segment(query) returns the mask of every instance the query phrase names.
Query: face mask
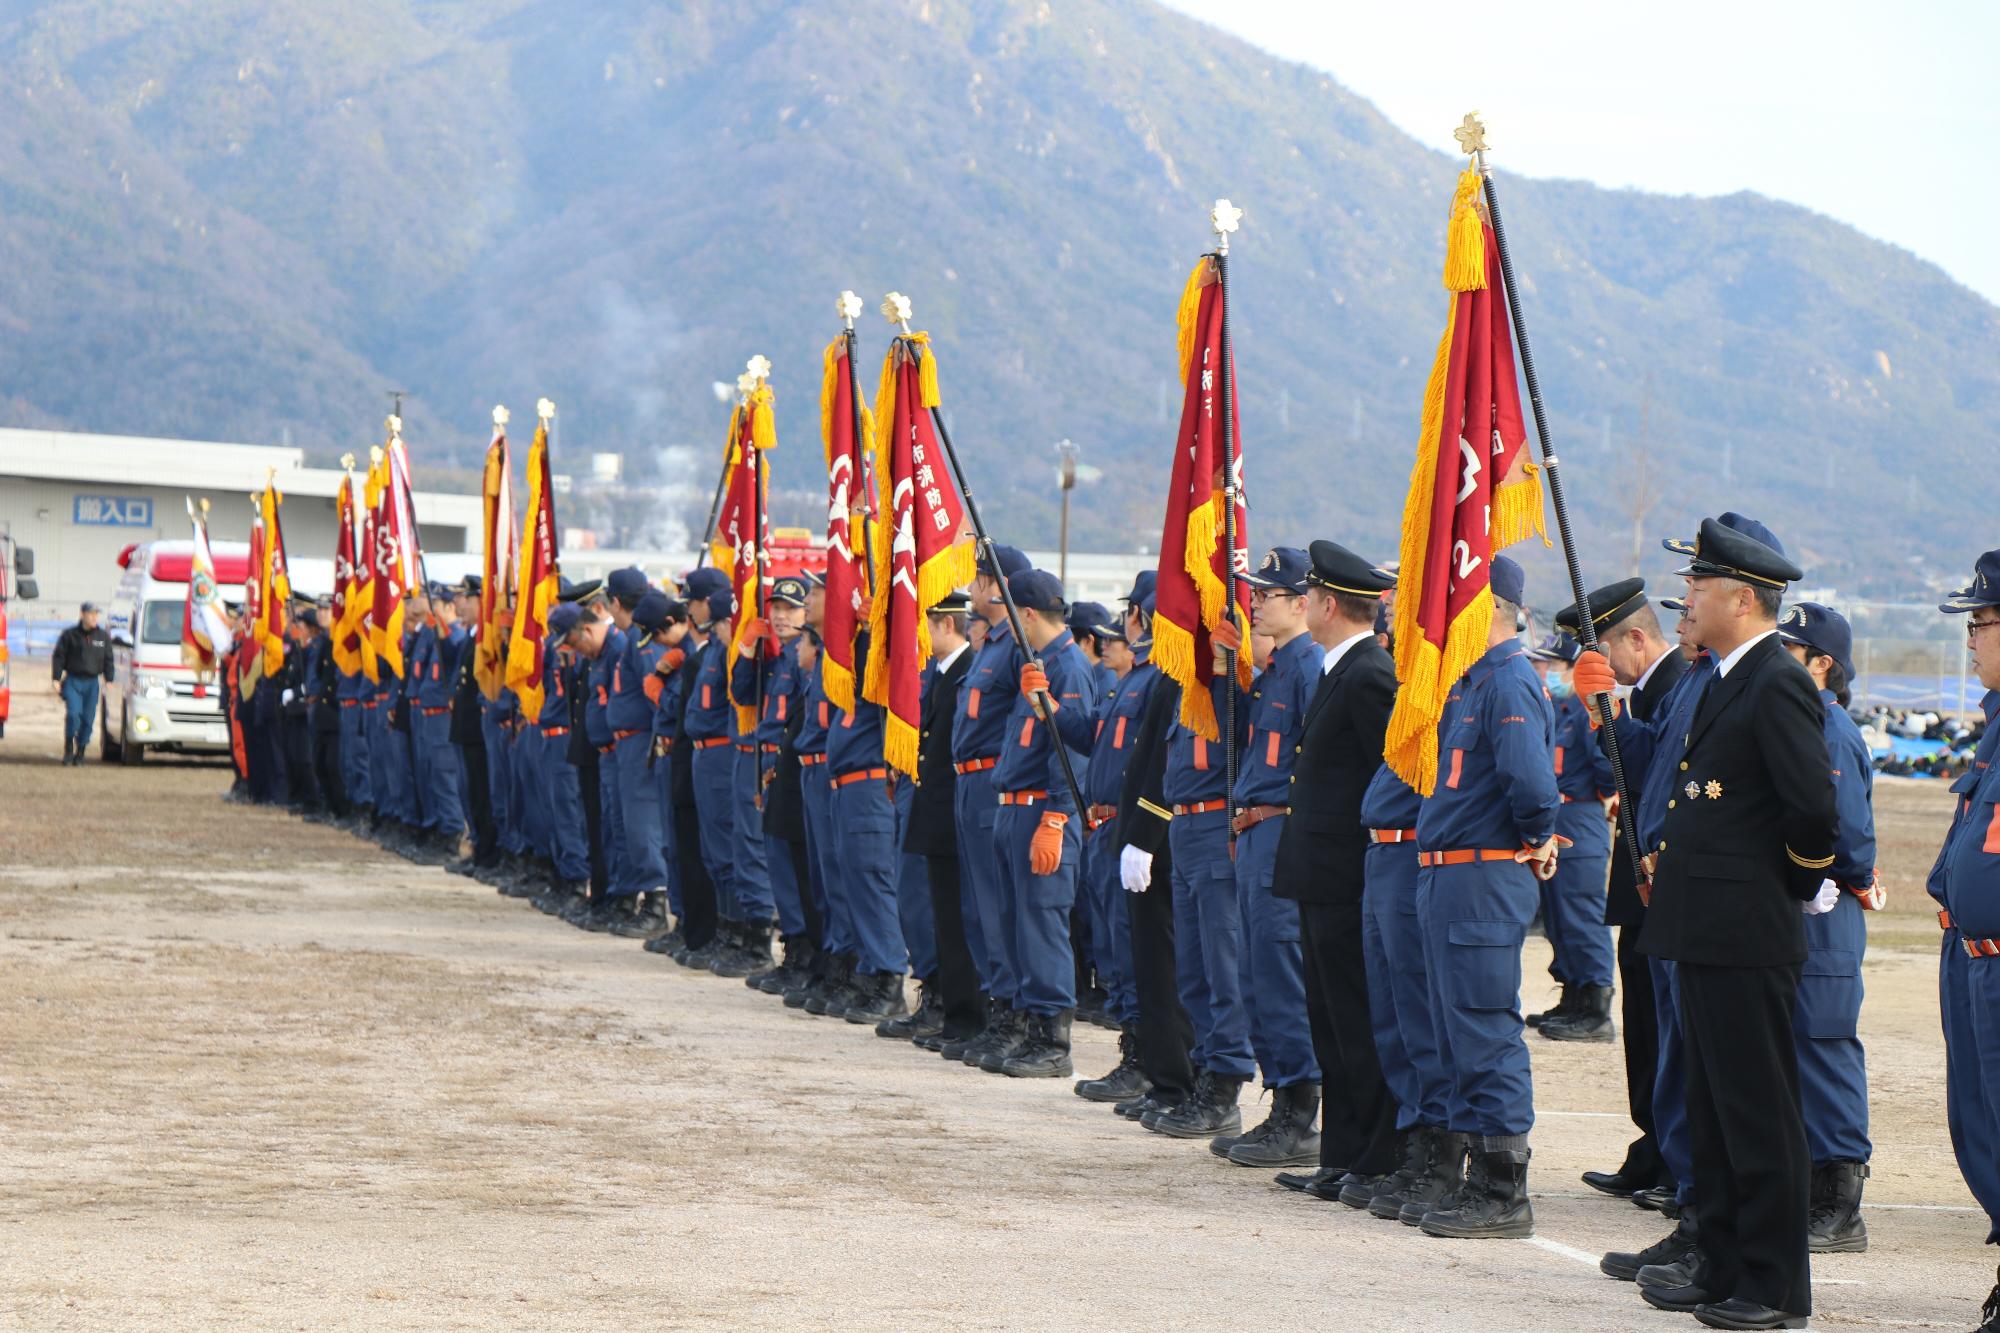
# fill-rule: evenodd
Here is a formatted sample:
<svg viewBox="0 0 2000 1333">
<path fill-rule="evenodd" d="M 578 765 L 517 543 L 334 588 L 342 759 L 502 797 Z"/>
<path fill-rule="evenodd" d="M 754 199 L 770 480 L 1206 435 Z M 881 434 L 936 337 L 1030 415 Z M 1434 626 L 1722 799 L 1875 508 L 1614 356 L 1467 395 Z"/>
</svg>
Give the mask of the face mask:
<svg viewBox="0 0 2000 1333">
<path fill-rule="evenodd" d="M 1571 696 L 1574 692 L 1573 683 L 1568 679 L 1557 677 L 1551 677 L 1547 682 L 1547 687 L 1552 699 L 1563 699 Z"/>
</svg>

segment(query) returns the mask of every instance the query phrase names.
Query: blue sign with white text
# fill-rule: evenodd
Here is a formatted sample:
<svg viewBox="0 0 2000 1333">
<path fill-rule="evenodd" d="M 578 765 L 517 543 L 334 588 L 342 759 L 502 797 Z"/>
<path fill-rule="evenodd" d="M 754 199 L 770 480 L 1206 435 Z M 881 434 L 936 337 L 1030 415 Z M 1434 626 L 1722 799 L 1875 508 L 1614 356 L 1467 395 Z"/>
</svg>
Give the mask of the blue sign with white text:
<svg viewBox="0 0 2000 1333">
<path fill-rule="evenodd" d="M 148 497 L 107 496 L 78 494 L 74 497 L 73 522 L 79 525 L 148 528 L 153 527 L 153 501 Z"/>
</svg>

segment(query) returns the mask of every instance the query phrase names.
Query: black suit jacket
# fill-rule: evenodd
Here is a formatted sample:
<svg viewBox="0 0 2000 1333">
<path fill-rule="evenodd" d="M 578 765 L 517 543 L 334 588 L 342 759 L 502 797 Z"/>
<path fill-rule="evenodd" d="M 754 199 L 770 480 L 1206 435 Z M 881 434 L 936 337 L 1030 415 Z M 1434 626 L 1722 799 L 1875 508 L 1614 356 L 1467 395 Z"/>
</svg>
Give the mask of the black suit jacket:
<svg viewBox="0 0 2000 1333">
<path fill-rule="evenodd" d="M 1810 678 L 1773 633 L 1760 641 L 1720 679 L 1712 679 L 1684 738 L 1665 737 L 1652 762 L 1676 765 L 1676 789 L 1667 814 L 1641 946 L 1646 953 L 1684 963 L 1729 967 L 1799 964 L 1807 955 L 1799 902 L 1813 897 L 1832 862 L 1837 817 L 1829 756 L 1824 737 L 1824 709 Z"/>
<path fill-rule="evenodd" d="M 1655 756 L 1656 743 L 1639 724 L 1655 717 L 1665 698 L 1688 668 L 1688 661 L 1676 647 L 1654 667 L 1643 688 L 1634 690 L 1626 703 L 1632 718 L 1622 718 L 1616 724 L 1622 765 L 1635 819 L 1639 796 Z M 1643 922 L 1646 909 L 1636 892 L 1631 859 L 1624 846 L 1621 823 L 1612 821 L 1613 838 L 1604 921 L 1607 926 L 1637 926 Z M 1597 731 L 1599 747 L 1606 746 L 1604 730 Z M 1678 762 L 1664 757 L 1660 762 Z"/>
<path fill-rule="evenodd" d="M 475 668 L 477 655 L 478 631 L 476 626 L 462 646 L 458 660 L 458 675 L 455 683 L 448 735 L 450 742 L 464 748 L 484 748 L 481 724 L 483 695 L 480 689 Z"/>
<path fill-rule="evenodd" d="M 1129 756 L 1119 803 L 1118 832 L 1121 843 L 1161 856 L 1167 849 L 1171 812 L 1164 795 L 1164 778 L 1169 737 L 1179 715 L 1181 688 L 1163 672 L 1148 694 Z M 1159 883 L 1163 861 L 1155 859 L 1155 883 Z"/>
<path fill-rule="evenodd" d="M 959 685 L 968 672 L 975 652 L 968 644 L 945 670 L 934 675 L 923 709 L 913 803 L 906 830 L 904 850 L 928 856 L 955 856 L 957 844 L 954 810 L 956 775 L 952 759 L 952 741 Z"/>
<path fill-rule="evenodd" d="M 1348 650 L 1331 670 L 1323 674 L 1307 709 L 1294 767 L 1289 814 L 1277 845 L 1272 891 L 1275 897 L 1317 903 L 1360 900 L 1368 835 L 1359 815 L 1363 794 L 1380 766 L 1385 734 L 1397 690 L 1391 655 L 1371 636 Z"/>
</svg>

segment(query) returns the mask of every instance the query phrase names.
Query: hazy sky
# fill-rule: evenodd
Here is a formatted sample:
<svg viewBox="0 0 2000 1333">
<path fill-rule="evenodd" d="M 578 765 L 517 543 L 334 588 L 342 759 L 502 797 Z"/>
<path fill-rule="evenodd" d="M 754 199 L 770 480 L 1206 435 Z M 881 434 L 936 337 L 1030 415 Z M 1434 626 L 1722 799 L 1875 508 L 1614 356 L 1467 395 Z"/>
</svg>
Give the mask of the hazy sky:
<svg viewBox="0 0 2000 1333">
<path fill-rule="evenodd" d="M 1669 193 L 1724 194 L 1745 188 L 1821 211 L 1927 258 L 1991 300 L 2000 301 L 2000 170 L 2000 84 L 1991 61 L 2000 44 L 2000 4 L 1987 0 L 1820 0 L 1684 0 L 1665 6 L 1559 0 L 1363 4 L 1348 0 L 1165 0 L 1173 7 L 1216 24 L 1266 49 L 1327 70 L 1423 143 L 1451 150 L 1450 131 L 1470 108 L 1485 114 L 1495 165 L 1536 176 L 1559 176 Z"/>
</svg>

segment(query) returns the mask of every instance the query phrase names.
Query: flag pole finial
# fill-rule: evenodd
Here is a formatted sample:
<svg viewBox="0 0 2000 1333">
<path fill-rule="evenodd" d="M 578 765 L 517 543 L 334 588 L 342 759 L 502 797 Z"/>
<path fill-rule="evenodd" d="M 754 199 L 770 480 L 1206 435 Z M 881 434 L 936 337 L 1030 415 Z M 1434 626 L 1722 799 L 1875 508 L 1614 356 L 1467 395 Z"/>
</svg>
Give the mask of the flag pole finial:
<svg viewBox="0 0 2000 1333">
<path fill-rule="evenodd" d="M 538 419 L 545 423 L 551 421 L 556 414 L 556 407 L 552 400 L 544 397 L 538 399 L 536 408 Z"/>
<path fill-rule="evenodd" d="M 386 419 L 385 423 L 388 434 L 392 439 L 400 437 L 402 421 L 399 415 L 391 413 Z"/>
<path fill-rule="evenodd" d="M 355 456 L 351 451 L 343 454 L 340 461 L 343 469 L 351 471 L 355 464 Z"/>
<path fill-rule="evenodd" d="M 852 329 L 856 320 L 863 312 L 865 305 L 861 298 L 851 290 L 843 290 L 837 302 L 837 310 L 848 329 Z"/>
<path fill-rule="evenodd" d="M 203 497 L 199 502 L 199 507 L 204 515 L 208 514 L 210 507 L 210 502 L 207 497 Z"/>
<path fill-rule="evenodd" d="M 761 382 L 768 379 L 771 368 L 771 361 L 766 357 L 760 354 L 751 357 L 746 364 L 747 373 L 755 382 Z"/>
<path fill-rule="evenodd" d="M 1480 112 L 1475 110 L 1466 113 L 1461 123 L 1452 133 L 1460 146 L 1460 151 L 1472 157 L 1476 168 L 1484 172 L 1484 155 L 1487 150 L 1486 131 Z"/>
<path fill-rule="evenodd" d="M 751 371 L 747 370 L 736 378 L 736 386 L 739 397 L 747 399 L 757 386 L 757 378 Z"/>
<path fill-rule="evenodd" d="M 1218 239 L 1218 252 L 1227 255 L 1230 235 L 1238 230 L 1244 211 L 1237 207 L 1227 198 L 1217 198 L 1210 214 L 1211 225 Z"/>
<path fill-rule="evenodd" d="M 508 409 L 503 405 L 496 405 L 492 411 L 492 419 L 496 428 L 504 428 L 509 422 L 511 418 Z"/>
<path fill-rule="evenodd" d="M 908 336 L 911 331 L 908 323 L 914 315 L 910 299 L 902 293 L 893 291 L 886 294 L 880 308 L 883 315 L 889 322 L 899 327 L 903 335 Z"/>
<path fill-rule="evenodd" d="M 370 446 L 370 453 L 371 465 L 379 464 L 384 456 L 384 452 L 381 446 Z"/>
</svg>

